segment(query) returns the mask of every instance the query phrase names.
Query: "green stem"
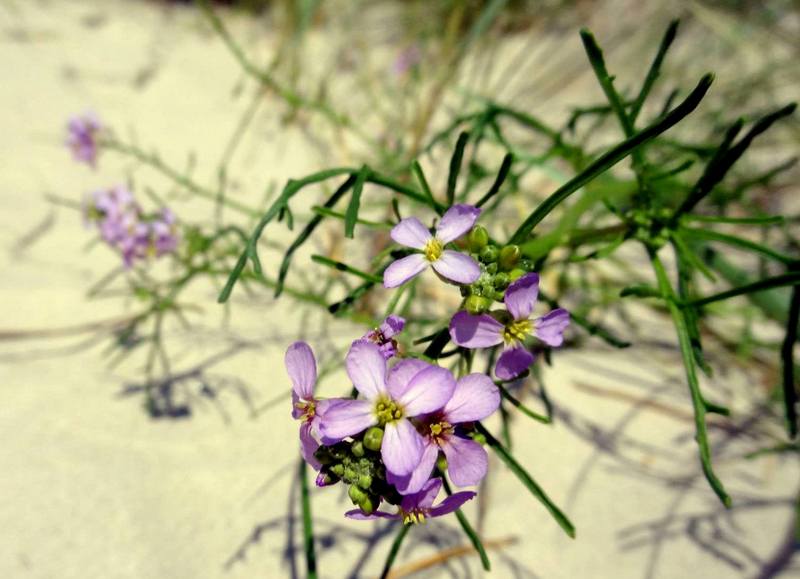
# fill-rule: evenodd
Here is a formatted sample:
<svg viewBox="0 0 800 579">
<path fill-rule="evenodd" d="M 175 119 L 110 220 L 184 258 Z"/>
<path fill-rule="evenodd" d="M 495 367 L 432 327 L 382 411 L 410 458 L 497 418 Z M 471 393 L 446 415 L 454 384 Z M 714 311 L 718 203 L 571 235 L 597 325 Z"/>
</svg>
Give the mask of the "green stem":
<svg viewBox="0 0 800 579">
<path fill-rule="evenodd" d="M 457 509 L 455 513 L 460 525 L 480 557 L 484 570 L 491 571 L 491 565 L 487 554 L 480 538 L 476 530 L 471 525 L 461 509 Z M 443 486 L 448 496 L 452 495 L 452 490 L 446 478 L 442 475 Z"/>
<path fill-rule="evenodd" d="M 301 502 L 303 522 L 304 547 L 307 570 L 307 577 L 310 579 L 316 579 L 317 575 L 317 568 L 314 541 L 313 523 L 312 516 L 307 475 L 307 467 L 305 461 L 300 460 L 299 475 L 301 483 Z"/>
<path fill-rule="evenodd" d="M 406 525 L 401 523 L 401 527 L 392 544 L 379 579 L 386 579 L 389 574 L 405 538 L 411 527 L 410 525 Z"/>
</svg>

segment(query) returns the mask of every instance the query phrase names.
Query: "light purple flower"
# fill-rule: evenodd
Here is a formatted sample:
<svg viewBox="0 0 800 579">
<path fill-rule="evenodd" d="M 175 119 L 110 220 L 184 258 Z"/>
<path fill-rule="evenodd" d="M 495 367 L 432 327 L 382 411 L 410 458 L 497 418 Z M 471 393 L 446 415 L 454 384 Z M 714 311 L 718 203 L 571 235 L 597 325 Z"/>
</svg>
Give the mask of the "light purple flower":
<svg viewBox="0 0 800 579">
<path fill-rule="evenodd" d="M 314 391 L 317 379 L 317 371 L 315 358 L 313 352 L 307 343 L 299 341 L 290 345 L 285 354 L 285 367 L 292 383 L 292 417 L 301 421 L 300 430 L 300 443 L 302 456 L 306 462 L 316 470 L 320 469 L 321 465 L 314 455 L 315 451 L 319 448 L 319 428 L 322 416 L 328 401 L 322 401 L 315 398 Z"/>
<path fill-rule="evenodd" d="M 390 359 L 397 354 L 397 343 L 394 337 L 402 331 L 405 325 L 405 319 L 399 316 L 394 315 L 390 315 L 382 322 L 380 326 L 364 335 L 361 339 L 370 341 L 376 343 L 379 347 L 385 359 Z"/>
<path fill-rule="evenodd" d="M 173 252 L 177 249 L 179 238 L 177 231 L 176 218 L 173 212 L 165 206 L 162 210 L 160 215 L 150 223 L 150 237 L 149 244 L 156 256 L 161 256 L 165 254 Z"/>
<path fill-rule="evenodd" d="M 346 358 L 346 371 L 362 398 L 354 400 L 343 399 L 332 401 L 325 413 L 320 428 L 324 444 L 333 444 L 361 432 L 374 425 L 382 425 L 384 432 L 381 448 L 381 457 L 388 471 L 398 476 L 405 476 L 412 472 L 421 458 L 424 446 L 423 439 L 409 419 L 434 412 L 442 408 L 450 398 L 455 388 L 455 380 L 449 370 L 414 359 L 403 360 L 387 372 L 387 362 L 377 344 L 364 340 L 353 342 Z"/>
<path fill-rule="evenodd" d="M 476 493 L 469 491 L 459 492 L 445 498 L 442 502 L 435 506 L 433 504 L 441 489 L 442 485 L 441 479 L 435 478 L 429 480 L 419 492 L 404 496 L 397 513 L 388 513 L 381 511 L 376 511 L 368 515 L 358 509 L 352 510 L 345 513 L 346 517 L 359 520 L 367 520 L 379 518 L 396 519 L 402 520 L 404 524 L 412 524 L 423 523 L 427 517 L 439 517 L 453 512 L 460 508 L 466 502 L 474 497 Z"/>
<path fill-rule="evenodd" d="M 464 204 L 458 204 L 452 206 L 441 218 L 434 235 L 415 217 L 405 218 L 392 229 L 390 234 L 395 243 L 421 251 L 395 261 L 384 271 L 384 287 L 389 288 L 400 286 L 420 273 L 430 264 L 439 275 L 458 284 L 470 284 L 476 281 L 480 275 L 480 266 L 473 258 L 463 253 L 445 248 L 447 244 L 459 238 L 471 229 L 480 214 L 480 209 Z"/>
<path fill-rule="evenodd" d="M 511 318 L 505 325 L 490 314 L 472 315 L 462 310 L 454 315 L 450 324 L 450 334 L 454 342 L 460 346 L 470 348 L 484 348 L 504 344 L 505 348 L 499 359 L 495 368 L 495 375 L 502 380 L 510 380 L 518 376 L 528 369 L 533 362 L 534 356 L 525 346 L 524 341 L 532 335 L 553 348 L 563 344 L 563 333 L 570 321 L 569 313 L 563 308 L 556 309 L 540 318 L 532 319 L 531 315 L 538 296 L 539 275 L 535 273 L 528 273 L 512 283 L 505 291 L 504 302 Z"/>
<path fill-rule="evenodd" d="M 66 143 L 71 150 L 75 159 L 88 165 L 94 168 L 96 163 L 97 153 L 97 146 L 96 137 L 98 132 L 102 129 L 102 125 L 96 115 L 90 111 L 85 114 L 71 118 L 67 127 L 68 131 L 68 135 Z"/>
</svg>

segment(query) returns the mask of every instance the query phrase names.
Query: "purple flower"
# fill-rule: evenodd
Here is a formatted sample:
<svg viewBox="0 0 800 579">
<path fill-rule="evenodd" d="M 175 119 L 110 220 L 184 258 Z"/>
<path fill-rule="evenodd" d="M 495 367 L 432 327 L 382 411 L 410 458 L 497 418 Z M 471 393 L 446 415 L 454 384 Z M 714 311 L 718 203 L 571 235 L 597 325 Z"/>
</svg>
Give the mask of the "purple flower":
<svg viewBox="0 0 800 579">
<path fill-rule="evenodd" d="M 380 326 L 364 335 L 361 339 L 370 341 L 376 343 L 379 347 L 384 358 L 388 360 L 397 354 L 397 342 L 393 338 L 403 330 L 405 323 L 405 319 L 399 316 L 393 315 L 389 315 Z"/>
<path fill-rule="evenodd" d="M 530 367 L 535 356 L 523 345 L 527 337 L 533 335 L 546 344 L 555 347 L 560 346 L 563 342 L 563 333 L 569 322 L 569 313 L 560 307 L 540 318 L 530 319 L 538 294 L 539 276 L 535 273 L 529 273 L 518 279 L 505 290 L 504 301 L 510 317 L 506 323 L 502 323 L 489 314 L 472 315 L 462 310 L 454 315 L 450 324 L 450 334 L 454 342 L 462 347 L 473 348 L 483 348 L 504 344 L 505 348 L 499 359 L 495 368 L 495 375 L 502 380 L 510 380 L 518 376 Z"/>
<path fill-rule="evenodd" d="M 302 455 L 306 462 L 316 470 L 320 469 L 321 465 L 314 455 L 319 446 L 318 442 L 321 417 L 328 401 L 317 400 L 314 396 L 314 390 L 317 379 L 317 371 L 315 358 L 313 352 L 307 343 L 299 341 L 290 345 L 285 354 L 285 363 L 286 369 L 292 383 L 292 417 L 301 421 L 300 430 L 300 443 Z"/>
<path fill-rule="evenodd" d="M 456 426 L 484 419 L 496 411 L 500 403 L 500 394 L 498 389 L 490 378 L 484 374 L 473 373 L 459 379 L 451 398 L 440 411 L 425 417 L 420 421 L 418 429 L 423 432 L 424 448 L 422 458 L 412 473 L 406 477 L 388 476 L 388 482 L 392 483 L 401 494 L 416 493 L 422 489 L 433 471 L 440 449 L 447 457 L 448 473 L 453 483 L 460 487 L 477 485 L 486 474 L 488 463 L 487 453 L 481 445 L 474 441 L 456 434 Z"/>
<path fill-rule="evenodd" d="M 393 71 L 396 76 L 402 76 L 404 75 L 419 64 L 422 58 L 422 54 L 419 48 L 415 43 L 400 51 L 395 60 L 393 66 Z"/>
<path fill-rule="evenodd" d="M 149 242 L 153 252 L 159 257 L 167 253 L 171 253 L 177 249 L 179 239 L 176 224 L 176 218 L 173 212 L 169 208 L 163 208 L 159 217 L 150 222 L 150 238 Z"/>
<path fill-rule="evenodd" d="M 385 429 L 380 451 L 382 460 L 388 471 L 398 476 L 408 475 L 416 468 L 422 456 L 424 445 L 423 439 L 409 419 L 418 416 L 434 412 L 442 408 L 450 398 L 455 388 L 455 380 L 449 370 L 414 359 L 403 360 L 387 372 L 387 362 L 377 344 L 362 340 L 353 343 L 346 357 L 346 369 L 351 380 L 363 398 L 354 400 L 343 399 L 331 401 L 324 415 L 320 428 L 323 443 L 332 444 L 359 433 L 374 425 L 379 425 Z"/>
<path fill-rule="evenodd" d="M 369 515 L 365 514 L 359 509 L 352 510 L 345 513 L 346 517 L 359 520 L 366 520 L 378 518 L 401 519 L 404 524 L 412 524 L 423 523 L 427 517 L 439 517 L 453 512 L 460 508 L 463 504 L 474 497 L 476 493 L 468 491 L 459 492 L 447 497 L 439 505 L 433 506 L 434 501 L 438 495 L 442 486 L 442 479 L 436 478 L 429 480 L 419 492 L 407 495 L 402 500 L 397 513 L 388 513 L 380 511 L 376 511 Z"/>
<path fill-rule="evenodd" d="M 102 125 L 96 115 L 92 112 L 88 112 L 83 115 L 71 118 L 68 124 L 68 135 L 66 143 L 71 150 L 75 159 L 80 162 L 83 162 L 92 167 L 95 167 L 97 154 L 97 148 L 96 135 L 102 129 Z"/>
<path fill-rule="evenodd" d="M 384 272 L 384 287 L 393 288 L 401 285 L 420 273 L 430 264 L 437 273 L 444 278 L 459 284 L 470 284 L 476 281 L 480 275 L 480 268 L 477 262 L 469 256 L 453 250 L 444 249 L 447 244 L 462 236 L 470 230 L 480 214 L 480 209 L 464 204 L 457 204 L 448 209 L 437 226 L 435 235 L 431 235 L 428 229 L 415 217 L 405 218 L 393 228 L 390 234 L 393 240 L 399 244 L 421 251 L 393 262 Z"/>
</svg>

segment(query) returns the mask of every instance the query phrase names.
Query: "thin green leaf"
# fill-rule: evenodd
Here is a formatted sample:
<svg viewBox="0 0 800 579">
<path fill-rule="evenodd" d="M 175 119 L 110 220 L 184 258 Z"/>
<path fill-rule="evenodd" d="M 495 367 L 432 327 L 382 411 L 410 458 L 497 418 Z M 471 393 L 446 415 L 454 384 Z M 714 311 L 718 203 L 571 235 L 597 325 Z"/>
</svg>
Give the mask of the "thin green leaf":
<svg viewBox="0 0 800 579">
<path fill-rule="evenodd" d="M 460 525 L 480 557 L 484 570 L 491 571 L 491 565 L 487 554 L 480 538 L 475 530 L 471 525 L 461 509 L 457 509 L 455 513 Z M 445 490 L 448 496 L 453 495 L 452 490 L 446 478 L 442 475 L 441 479 Z"/>
<path fill-rule="evenodd" d="M 679 23 L 678 19 L 671 21 L 663 37 L 656 55 L 649 69 L 639 93 L 631 106 L 629 113 L 630 122 L 634 126 L 642 107 L 648 96 L 659 75 L 664 58 L 676 36 Z"/>
<path fill-rule="evenodd" d="M 452 206 L 454 202 L 456 185 L 462 162 L 465 147 L 469 138 L 469 133 L 463 132 L 459 135 L 450 163 L 447 183 L 446 198 L 448 207 Z"/>
<path fill-rule="evenodd" d="M 796 438 L 798 434 L 798 415 L 797 411 L 798 399 L 798 393 L 795 381 L 795 369 L 793 357 L 794 346 L 798 338 L 798 323 L 800 319 L 800 285 L 796 285 L 793 290 L 790 305 L 789 317 L 785 337 L 781 347 L 782 369 L 782 384 L 787 430 L 791 438 Z"/>
<path fill-rule="evenodd" d="M 728 299 L 737 296 L 767 290 L 774 288 L 788 286 L 792 286 L 800 284 L 800 272 L 792 272 L 760 280 L 722 292 L 688 302 L 688 305 L 698 307 L 707 305 L 714 302 Z"/>
<path fill-rule="evenodd" d="M 559 525 L 571 538 L 575 538 L 575 530 L 574 526 L 564 513 L 553 503 L 543 490 L 525 470 L 503 446 L 479 421 L 476 425 L 477 431 L 486 438 L 487 443 L 498 456 L 506 465 L 519 479 L 531 493 L 536 498 L 542 503 Z"/>
<path fill-rule="evenodd" d="M 499 192 L 500 188 L 505 181 L 507 177 L 514 160 L 514 157 L 512 153 L 507 153 L 503 159 L 495 181 L 485 195 L 476 203 L 476 207 L 480 208 Z"/>
<path fill-rule="evenodd" d="M 363 271 L 336 260 L 334 260 L 324 256 L 315 254 L 310 258 L 315 262 L 343 272 L 349 273 L 373 283 L 378 283 L 382 282 L 382 277 Z"/>
<path fill-rule="evenodd" d="M 358 216 L 361 196 L 364 184 L 369 174 L 369 169 L 367 165 L 363 165 L 357 175 L 354 183 L 352 192 L 345 216 L 345 237 L 351 239 L 354 237 L 354 231 Z"/>
<path fill-rule="evenodd" d="M 423 171 L 421 166 L 418 161 L 414 160 L 412 164 L 412 169 L 419 183 L 423 193 L 428 199 L 430 206 L 440 215 L 444 214 L 444 209 L 436 202 Z"/>
<path fill-rule="evenodd" d="M 789 256 L 776 251 L 771 248 L 741 237 L 714 231 L 710 229 L 704 229 L 684 227 L 680 229 L 681 233 L 688 235 L 697 239 L 701 239 L 723 243 L 731 246 L 757 253 L 786 265 L 791 265 L 800 262 L 800 259 Z"/>
<path fill-rule="evenodd" d="M 540 414 L 530 409 L 510 393 L 502 384 L 495 380 L 495 382 L 502 396 L 507 400 L 515 407 L 528 417 L 545 424 L 552 423 L 549 417 Z"/>
</svg>

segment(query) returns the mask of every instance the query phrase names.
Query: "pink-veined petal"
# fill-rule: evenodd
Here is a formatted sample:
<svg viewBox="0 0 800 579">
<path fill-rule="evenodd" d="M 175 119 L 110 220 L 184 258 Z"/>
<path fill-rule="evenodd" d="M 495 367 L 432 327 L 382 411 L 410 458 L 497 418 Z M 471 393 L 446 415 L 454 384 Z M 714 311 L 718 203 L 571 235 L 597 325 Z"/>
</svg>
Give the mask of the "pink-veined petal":
<svg viewBox="0 0 800 579">
<path fill-rule="evenodd" d="M 425 447 L 419 463 L 410 474 L 404 477 L 399 477 L 391 473 L 387 473 L 387 480 L 390 484 L 394 485 L 398 492 L 404 495 L 411 494 L 419 492 L 430 478 L 436 463 L 439 453 L 439 447 L 432 441 L 428 439 L 423 439 Z"/>
<path fill-rule="evenodd" d="M 477 373 L 473 373 L 459 379 L 452 396 L 443 408 L 444 419 L 451 424 L 457 424 L 465 422 L 471 422 L 485 419 L 496 411 L 500 403 L 500 391 L 488 375 Z"/>
<path fill-rule="evenodd" d="M 449 329 L 452 340 L 459 346 L 473 349 L 491 347 L 502 343 L 504 326 L 488 314 L 472 315 L 466 311 L 462 310 L 455 314 L 451 320 Z"/>
<path fill-rule="evenodd" d="M 377 423 L 372 402 L 364 400 L 352 400 L 342 399 L 329 404 L 318 426 L 323 443 L 329 445 L 340 441 L 349 436 L 357 434 Z"/>
<path fill-rule="evenodd" d="M 534 356 L 528 349 L 523 346 L 511 348 L 504 351 L 499 358 L 495 367 L 495 376 L 500 380 L 506 381 L 514 379 L 530 367 L 534 360 Z"/>
<path fill-rule="evenodd" d="M 422 254 L 413 254 L 395 261 L 388 266 L 384 272 L 383 284 L 385 288 L 392 288 L 400 286 L 420 273 L 427 267 L 428 262 Z"/>
<path fill-rule="evenodd" d="M 305 422 L 300 425 L 300 433 L 301 453 L 304 459 L 313 469 L 318 471 L 321 467 L 320 463 L 314 456 L 315 451 L 319 448 L 319 444 L 312 434 L 312 424 Z"/>
<path fill-rule="evenodd" d="M 570 322 L 570 313 L 561 307 L 550 312 L 544 316 L 535 320 L 534 325 L 535 326 L 534 335 L 540 340 L 550 346 L 557 347 L 563 343 L 563 334 Z"/>
<path fill-rule="evenodd" d="M 315 358 L 313 352 L 308 344 L 302 341 L 298 341 L 290 345 L 285 354 L 285 364 L 287 372 L 292 382 L 294 392 L 302 399 L 309 400 L 313 397 L 313 392 L 317 377 L 317 372 Z"/>
<path fill-rule="evenodd" d="M 470 284 L 476 281 L 480 276 L 480 265 L 470 256 L 460 252 L 452 250 L 444 250 L 440 258 L 432 262 L 432 266 L 436 272 L 448 280 L 461 284 Z"/>
<path fill-rule="evenodd" d="M 363 397 L 369 400 L 373 400 L 382 394 L 386 393 L 386 383 L 387 363 L 378 346 L 372 342 L 364 340 L 358 340 L 353 342 L 346 357 L 346 371 L 355 387 Z"/>
<path fill-rule="evenodd" d="M 448 243 L 457 239 L 465 234 L 471 229 L 481 213 L 481 209 L 465 204 L 456 204 L 449 208 L 443 216 L 436 229 L 436 237 L 444 244 Z"/>
<path fill-rule="evenodd" d="M 421 436 L 407 419 L 401 419 L 385 425 L 384 435 L 381 447 L 381 454 L 386 470 L 400 477 L 410 474 L 419 462 L 423 452 L 423 441 Z"/>
<path fill-rule="evenodd" d="M 455 379 L 449 370 L 436 366 L 432 366 L 416 374 L 412 379 L 402 394 L 397 400 L 402 406 L 407 417 L 412 417 L 433 412 L 442 408 L 449 400 L 455 388 Z"/>
<path fill-rule="evenodd" d="M 372 520 L 380 518 L 393 519 L 399 519 L 400 515 L 397 513 L 388 513 L 381 511 L 375 511 L 371 514 L 368 515 L 359 509 L 355 509 L 346 512 L 345 517 L 355 520 Z"/>
<path fill-rule="evenodd" d="M 401 502 L 400 508 L 405 511 L 410 511 L 414 509 L 429 509 L 432 505 L 439 493 L 442 486 L 442 480 L 437 477 L 427 481 L 419 492 L 412 494 L 406 495 Z"/>
<path fill-rule="evenodd" d="M 521 320 L 528 319 L 532 312 L 538 296 L 539 279 L 539 275 L 535 273 L 529 273 L 524 275 L 509 285 L 505 292 L 504 301 L 506 307 L 515 320 Z"/>
<path fill-rule="evenodd" d="M 454 494 L 446 498 L 437 506 L 430 509 L 429 514 L 432 517 L 439 517 L 453 512 L 459 509 L 462 505 L 476 496 L 476 493 L 469 491 L 463 491 Z"/>
<path fill-rule="evenodd" d="M 447 468 L 450 478 L 455 485 L 460 487 L 477 485 L 486 474 L 488 465 L 488 457 L 484 448 L 475 441 L 457 436 L 449 436 L 441 445 L 447 459 Z"/>
<path fill-rule="evenodd" d="M 400 361 L 390 369 L 387 379 L 387 389 L 391 397 L 396 400 L 401 397 L 416 374 L 432 366 L 431 364 L 419 359 L 409 358 Z"/>
<path fill-rule="evenodd" d="M 396 225 L 392 229 L 390 233 L 391 238 L 398 244 L 420 250 L 424 249 L 425 245 L 433 237 L 427 228 L 415 217 L 410 217 L 402 220 Z"/>
</svg>

